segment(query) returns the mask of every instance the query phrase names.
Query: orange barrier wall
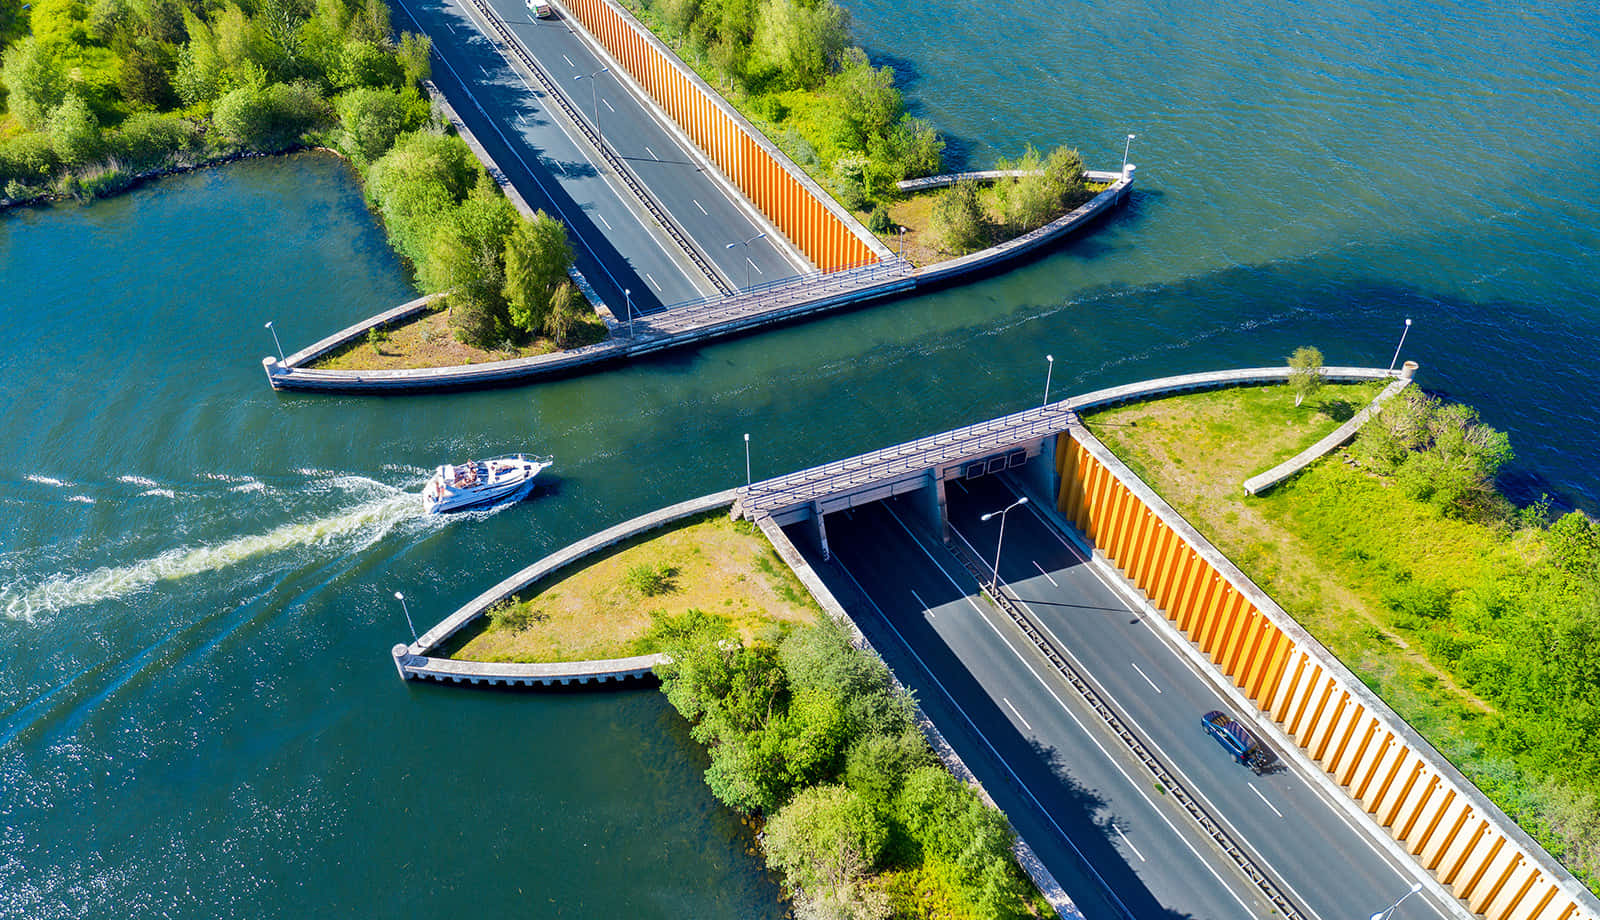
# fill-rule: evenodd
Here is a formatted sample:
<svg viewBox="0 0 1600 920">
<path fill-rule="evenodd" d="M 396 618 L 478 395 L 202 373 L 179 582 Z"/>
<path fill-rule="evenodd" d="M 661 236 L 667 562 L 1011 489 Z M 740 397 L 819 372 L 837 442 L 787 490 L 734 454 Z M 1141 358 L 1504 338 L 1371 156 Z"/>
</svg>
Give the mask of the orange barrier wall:
<svg viewBox="0 0 1600 920">
<path fill-rule="evenodd" d="M 1182 521 L 1166 520 L 1078 439 L 1093 437 L 1076 431 L 1059 435 L 1056 458 L 1061 485 L 1057 506 L 1213 663 L 1391 834 L 1400 844 L 1474 912 L 1495 920 L 1593 920 L 1597 916 L 1569 876 L 1560 882 L 1546 867 L 1555 865 L 1548 855 L 1501 829 L 1510 823 L 1503 815 L 1484 815 L 1472 801 L 1484 801 L 1477 790 L 1441 773 L 1428 755 L 1409 746 L 1397 726 L 1403 724 L 1386 706 L 1374 712 L 1360 701 L 1371 698 L 1345 684 L 1342 669 L 1329 668 L 1326 650 L 1298 642 L 1273 619 L 1289 620 L 1274 604 L 1270 614 L 1253 603 L 1173 526 Z"/>
<path fill-rule="evenodd" d="M 829 271 L 879 261 L 872 249 L 751 135 L 725 108 L 726 104 L 690 79 L 686 68 L 646 39 L 643 28 L 604 0 L 563 0 L 567 8 L 633 77 L 738 189 L 763 212 L 820 270 Z"/>
</svg>

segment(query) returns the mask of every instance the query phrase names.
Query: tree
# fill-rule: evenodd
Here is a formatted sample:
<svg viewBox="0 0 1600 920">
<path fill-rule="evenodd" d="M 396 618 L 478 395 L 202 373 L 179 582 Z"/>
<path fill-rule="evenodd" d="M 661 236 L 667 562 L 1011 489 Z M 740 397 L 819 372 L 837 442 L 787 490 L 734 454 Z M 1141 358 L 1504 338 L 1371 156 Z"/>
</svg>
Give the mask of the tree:
<svg viewBox="0 0 1600 920">
<path fill-rule="evenodd" d="M 841 68 L 828 83 L 827 92 L 833 101 L 836 139 L 842 146 L 863 152 L 868 149 L 869 139 L 884 137 L 903 112 L 903 99 L 894 85 L 894 72 L 890 67 L 874 68 L 861 48 L 850 48 L 844 53 Z"/>
<path fill-rule="evenodd" d="M 990 230 L 987 216 L 979 199 L 977 183 L 962 179 L 940 192 L 935 199 L 932 209 L 930 225 L 931 234 L 935 243 L 942 251 L 959 255 L 975 251 L 987 243 Z"/>
<path fill-rule="evenodd" d="M 304 133 L 329 121 L 332 113 L 329 106 L 316 89 L 307 84 L 273 84 L 260 88 L 245 86 L 232 90 L 217 100 L 212 121 L 224 138 L 246 149 L 269 151 L 279 150 L 298 142 Z"/>
<path fill-rule="evenodd" d="M 503 254 L 506 240 L 516 220 L 515 209 L 485 174 L 471 193 L 436 229 L 419 273 L 432 291 L 447 291 L 452 305 L 451 322 L 459 339 L 481 348 L 490 348 L 511 335 L 503 293 L 504 283 Z"/>
<path fill-rule="evenodd" d="M 552 294 L 566 279 L 573 257 L 573 251 L 562 223 L 539 210 L 531 219 L 519 221 L 506 242 L 504 253 L 505 283 L 503 294 L 508 305 L 509 317 L 512 326 L 524 333 L 533 334 L 544 329 L 552 313 Z"/>
<path fill-rule="evenodd" d="M 53 144 L 62 161 L 71 166 L 80 166 L 95 158 L 101 150 L 101 142 L 98 120 L 85 101 L 78 93 L 72 92 L 51 114 L 48 121 L 48 130 Z"/>
<path fill-rule="evenodd" d="M 53 53 L 35 37 L 29 36 L 17 42 L 5 51 L 0 69 L 0 80 L 6 85 L 8 110 L 29 130 L 39 130 L 45 126 L 48 116 L 65 99 L 67 88 L 66 74 Z"/>
<path fill-rule="evenodd" d="M 1288 359 L 1290 370 L 1289 383 L 1295 394 L 1295 406 L 1299 407 L 1305 399 L 1316 394 L 1324 384 L 1323 372 L 1323 357 L 1321 351 L 1311 346 L 1300 346 Z"/>
<path fill-rule="evenodd" d="M 384 89 L 359 88 L 347 92 L 340 97 L 337 104 L 342 128 L 342 144 L 347 152 L 360 163 L 369 163 L 378 159 L 391 148 L 405 125 L 406 112 L 404 102 L 398 94 Z"/>
<path fill-rule="evenodd" d="M 810 892 L 837 888 L 858 882 L 877 865 L 888 839 L 888 828 L 882 818 L 862 796 L 843 786 L 817 786 L 801 791 L 767 823 L 763 844 L 769 863 L 783 872 L 786 882 L 793 888 Z"/>
<path fill-rule="evenodd" d="M 404 85 L 405 67 L 398 57 L 373 41 L 350 41 L 345 44 L 341 52 L 337 74 L 330 75 L 339 87 L 364 87 L 397 89 Z"/>
<path fill-rule="evenodd" d="M 570 280 L 563 280 L 553 288 L 550 297 L 550 306 L 543 329 L 558 348 L 568 348 L 571 342 L 571 336 L 587 305 Z"/>
<path fill-rule="evenodd" d="M 148 110 L 163 110 L 173 107 L 177 100 L 168 74 L 169 66 L 158 43 L 148 38 L 138 38 L 128 43 L 121 51 L 121 62 L 118 69 L 118 88 L 123 98 L 136 107 Z"/>
<path fill-rule="evenodd" d="M 408 32 L 402 34 L 397 53 L 404 75 L 404 85 L 411 86 L 428 79 L 431 73 L 431 39 L 425 35 L 418 35 Z"/>
<path fill-rule="evenodd" d="M 848 40 L 848 14 L 831 0 L 803 4 L 797 0 L 768 0 L 760 9 L 754 40 L 755 44 L 754 56 L 758 64 L 775 71 L 779 83 L 798 89 L 814 89 L 823 83 L 844 51 Z"/>
<path fill-rule="evenodd" d="M 895 813 L 911 837 L 920 845 L 927 857 L 953 865 L 976 914 L 988 917 L 1021 916 L 1023 888 L 1015 870 L 1011 850 L 1015 837 L 1004 817 L 938 765 L 915 770 L 906 780 Z"/>
</svg>

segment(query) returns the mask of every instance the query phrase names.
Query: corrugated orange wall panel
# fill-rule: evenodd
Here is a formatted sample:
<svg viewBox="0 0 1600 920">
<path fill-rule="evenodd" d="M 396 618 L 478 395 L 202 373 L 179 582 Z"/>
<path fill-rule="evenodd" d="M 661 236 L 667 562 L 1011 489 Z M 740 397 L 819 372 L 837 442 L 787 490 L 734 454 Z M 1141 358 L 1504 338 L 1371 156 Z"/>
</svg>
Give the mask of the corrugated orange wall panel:
<svg viewBox="0 0 1600 920">
<path fill-rule="evenodd" d="M 1471 809 L 1466 799 L 1347 689 L 1336 676 L 1277 626 L 1124 482 L 1068 433 L 1057 440 L 1056 465 L 1061 478 L 1056 507 L 1211 660 L 1412 854 L 1473 909 L 1497 920 L 1547 920 L 1551 918 L 1591 918 L 1519 848 Z"/>
<path fill-rule="evenodd" d="M 772 156 L 661 53 L 631 23 L 603 0 L 569 0 L 567 6 L 579 21 L 639 83 L 721 171 L 818 267 L 830 271 L 850 264 L 877 261 L 873 250 L 798 182 Z"/>
</svg>

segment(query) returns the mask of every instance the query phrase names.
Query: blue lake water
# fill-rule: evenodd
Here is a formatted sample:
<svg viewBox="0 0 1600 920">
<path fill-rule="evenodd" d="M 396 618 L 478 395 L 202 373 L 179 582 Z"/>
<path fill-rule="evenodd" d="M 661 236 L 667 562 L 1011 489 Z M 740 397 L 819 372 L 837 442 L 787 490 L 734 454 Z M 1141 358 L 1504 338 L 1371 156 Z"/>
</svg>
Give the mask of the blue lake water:
<svg viewBox="0 0 1600 920">
<path fill-rule="evenodd" d="M 1517 446 L 1512 488 L 1598 510 L 1600 285 L 1595 279 L 1600 162 L 1595 146 L 1598 9 L 1592 6 L 1401 3 L 1187 4 L 1159 0 L 1061 5 L 850 0 L 860 39 L 900 71 L 914 108 L 950 133 L 952 165 L 982 167 L 1029 144 L 1076 143 L 1095 166 L 1118 165 L 1128 132 L 1141 179 L 1130 207 L 1053 255 L 991 280 L 591 376 L 514 390 L 387 400 L 274 396 L 260 371 L 271 319 L 290 349 L 411 296 L 407 280 L 342 165 L 322 155 L 258 161 L 156 183 L 116 200 L 0 215 L 0 809 L 0 917 L 401 915 L 426 906 L 452 913 L 546 917 L 779 917 L 783 912 L 742 828 L 700 783 L 701 755 L 654 690 L 528 695 L 402 685 L 387 655 L 407 629 L 392 592 L 405 591 L 417 620 L 430 622 L 546 551 L 639 512 L 738 482 L 749 431 L 756 475 L 773 474 L 1016 409 L 1040 399 L 1049 352 L 1057 395 L 1163 374 L 1280 361 L 1298 344 L 1318 345 L 1331 363 L 1388 364 L 1405 318 L 1415 320 L 1403 355 L 1421 362 L 1424 385 L 1476 404 Z M 554 490 L 529 504 L 440 523 L 422 520 L 410 495 L 437 461 L 520 449 L 556 454 Z"/>
</svg>

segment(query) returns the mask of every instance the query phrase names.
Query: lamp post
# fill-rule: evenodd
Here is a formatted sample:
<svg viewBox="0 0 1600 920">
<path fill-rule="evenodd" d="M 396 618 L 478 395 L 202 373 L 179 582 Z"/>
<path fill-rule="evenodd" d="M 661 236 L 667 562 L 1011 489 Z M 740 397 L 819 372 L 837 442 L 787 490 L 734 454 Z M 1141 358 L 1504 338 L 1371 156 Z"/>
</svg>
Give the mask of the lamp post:
<svg viewBox="0 0 1600 920">
<path fill-rule="evenodd" d="M 1126 174 L 1128 157 L 1131 149 L 1131 141 L 1136 138 L 1137 134 L 1129 133 L 1125 143 L 1125 150 L 1122 165 L 1122 171 Z"/>
<path fill-rule="evenodd" d="M 270 321 L 265 324 L 265 328 L 271 332 L 278 351 L 280 365 L 286 363 L 281 343 L 277 337 L 273 322 Z"/>
<path fill-rule="evenodd" d="M 1000 531 L 997 540 L 997 545 L 993 570 L 994 575 L 991 585 L 991 593 L 998 595 L 998 583 L 999 575 L 998 570 L 1003 542 L 1005 519 L 1006 514 L 1015 508 L 1028 503 L 1028 498 L 1024 496 L 1005 508 L 997 512 L 992 512 L 982 515 L 980 520 L 986 522 L 998 515 L 1000 519 Z"/>
<path fill-rule="evenodd" d="M 1412 323 L 1411 318 L 1406 318 L 1404 328 L 1390 365 L 1388 370 L 1393 371 L 1407 334 Z"/>
<path fill-rule="evenodd" d="M 905 225 L 898 225 L 898 250 L 897 254 L 900 258 L 904 259 L 904 250 L 903 246 L 906 229 Z"/>
<path fill-rule="evenodd" d="M 749 488 L 752 482 L 750 452 L 750 433 L 744 433 L 743 437 L 744 443 L 747 474 L 747 488 Z"/>
<path fill-rule="evenodd" d="M 1054 360 L 1053 355 L 1047 354 L 1047 379 L 1045 384 L 1043 401 L 1042 405 L 1048 405 L 1049 401 L 1049 395 L 1051 384 L 1051 380 L 1053 373 L 1053 366 Z"/>
<path fill-rule="evenodd" d="M 600 75 L 609 71 L 609 66 L 587 75 L 578 75 L 574 77 L 575 81 L 587 78 L 591 80 L 591 89 L 593 118 L 598 142 L 602 152 L 604 145 L 600 119 L 598 113 L 597 82 L 596 78 Z"/>
<path fill-rule="evenodd" d="M 629 333 L 630 340 L 634 336 L 633 317 L 631 307 L 631 289 L 624 289 Z"/>
<path fill-rule="evenodd" d="M 1389 920 L 1402 902 L 1422 889 L 1423 885 L 1419 882 L 1413 884 L 1408 891 L 1403 894 L 1392 904 L 1387 908 L 1372 915 L 1371 920 Z"/>
<path fill-rule="evenodd" d="M 409 627 L 413 635 L 413 642 L 416 643 L 418 638 L 414 625 L 409 615 L 409 611 L 403 594 L 397 591 L 394 595 L 396 599 L 400 601 Z"/>
<path fill-rule="evenodd" d="M 748 250 L 749 244 L 764 238 L 768 235 L 764 232 L 749 239 L 726 244 L 725 249 L 732 249 L 736 246 L 743 246 L 747 263 L 746 274 L 746 290 L 750 289 L 750 268 L 752 263 L 748 255 Z"/>
</svg>

